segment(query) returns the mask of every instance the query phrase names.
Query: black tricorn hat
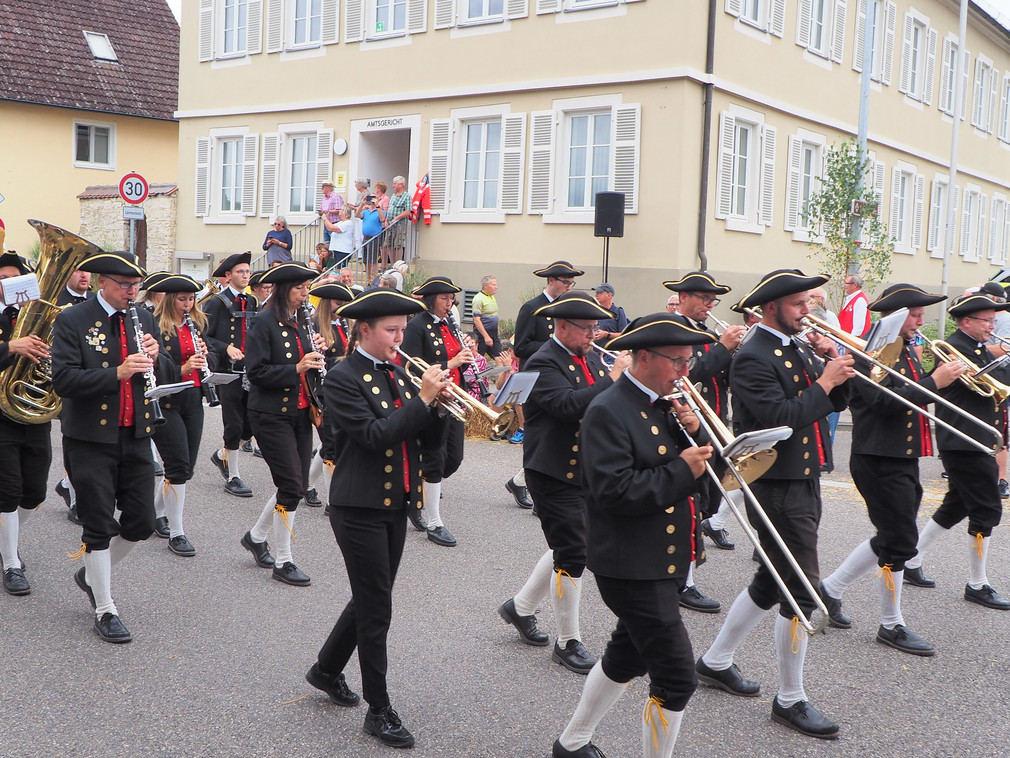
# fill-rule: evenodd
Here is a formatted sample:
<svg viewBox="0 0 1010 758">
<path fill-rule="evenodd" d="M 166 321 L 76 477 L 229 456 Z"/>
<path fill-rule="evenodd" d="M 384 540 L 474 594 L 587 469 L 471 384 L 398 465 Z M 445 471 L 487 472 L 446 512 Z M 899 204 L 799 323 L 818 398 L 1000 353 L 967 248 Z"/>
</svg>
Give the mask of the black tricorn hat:
<svg viewBox="0 0 1010 758">
<path fill-rule="evenodd" d="M 251 263 L 251 251 L 233 254 L 225 258 L 214 271 L 212 275 L 215 277 L 223 277 L 232 269 L 240 264 L 244 263 L 248 264 Z"/>
<path fill-rule="evenodd" d="M 425 297 L 440 294 L 455 294 L 461 292 L 461 288 L 455 285 L 449 277 L 437 276 L 432 276 L 413 289 L 412 294 L 416 296 Z"/>
<path fill-rule="evenodd" d="M 147 275 L 144 281 L 141 285 L 141 290 L 147 290 L 165 277 L 172 275 L 172 272 L 164 271 L 158 271 L 147 274 Z"/>
<path fill-rule="evenodd" d="M 535 316 L 569 319 L 589 319 L 596 320 L 613 318 L 613 313 L 601 307 L 592 296 L 583 291 L 570 291 L 561 295 L 550 303 L 540 307 L 534 312 Z"/>
<path fill-rule="evenodd" d="M 905 283 L 899 283 L 886 288 L 880 296 L 869 305 L 869 310 L 877 312 L 892 312 L 903 308 L 924 307 L 938 303 L 947 299 L 947 295 L 931 294 L 913 285 Z"/>
<path fill-rule="evenodd" d="M 575 268 L 567 261 L 560 260 L 554 262 L 548 266 L 540 269 L 533 272 L 535 276 L 546 278 L 577 277 L 584 275 L 584 271 Z"/>
<path fill-rule="evenodd" d="M 104 275 L 114 275 L 132 277 L 146 277 L 146 271 L 140 266 L 137 257 L 126 251 L 102 252 L 92 256 L 83 261 L 77 269 Z"/>
<path fill-rule="evenodd" d="M 1010 303 L 1004 302 L 998 302 L 988 295 L 980 294 L 970 294 L 972 295 L 962 296 L 954 300 L 951 306 L 948 310 L 949 315 L 956 317 L 968 316 L 981 311 L 988 310 L 1005 311 L 1010 309 Z"/>
<path fill-rule="evenodd" d="M 20 275 L 24 275 L 32 272 L 32 270 L 24 259 L 19 255 L 13 252 L 5 252 L 0 257 L 0 267 L 12 266 L 18 269 Z"/>
<path fill-rule="evenodd" d="M 378 318 L 386 316 L 409 315 L 428 310 L 422 301 L 394 289 L 377 287 L 368 289 L 335 311 L 339 315 L 353 319 L 363 319 Z"/>
<path fill-rule="evenodd" d="M 276 284 L 291 282 L 302 282 L 314 279 L 319 275 L 318 272 L 301 263 L 292 261 L 283 263 L 267 270 L 261 279 L 261 284 L 271 283 Z"/>
<path fill-rule="evenodd" d="M 695 271 L 687 274 L 678 280 L 667 281 L 663 282 L 664 287 L 675 292 L 705 292 L 720 295 L 724 295 L 732 290 L 729 286 L 718 284 L 707 272 Z"/>
<path fill-rule="evenodd" d="M 258 271 L 252 274 L 250 277 L 248 284 L 249 287 L 260 287 L 263 283 L 263 278 L 267 272 L 266 270 L 262 271 Z"/>
<path fill-rule="evenodd" d="M 713 335 L 686 325 L 669 313 L 661 312 L 640 317 L 630 322 L 621 334 L 607 342 L 606 349 L 614 351 L 645 349 L 664 346 L 685 345 L 695 345 L 713 343 L 718 341 Z"/>
<path fill-rule="evenodd" d="M 309 291 L 309 295 L 320 298 L 348 302 L 355 298 L 355 294 L 345 284 L 339 282 L 330 282 L 316 286 Z"/>
<path fill-rule="evenodd" d="M 202 286 L 191 277 L 187 275 L 179 273 L 159 273 L 160 274 L 151 275 L 144 283 L 144 288 L 149 292 L 164 292 L 195 293 L 201 290 Z M 157 280 L 151 281 L 155 276 L 157 276 Z"/>
<path fill-rule="evenodd" d="M 822 275 L 808 276 L 798 269 L 779 269 L 766 274 L 757 285 L 740 300 L 732 309 L 740 313 L 745 308 L 755 308 L 769 302 L 821 286 L 830 280 L 830 276 Z"/>
</svg>

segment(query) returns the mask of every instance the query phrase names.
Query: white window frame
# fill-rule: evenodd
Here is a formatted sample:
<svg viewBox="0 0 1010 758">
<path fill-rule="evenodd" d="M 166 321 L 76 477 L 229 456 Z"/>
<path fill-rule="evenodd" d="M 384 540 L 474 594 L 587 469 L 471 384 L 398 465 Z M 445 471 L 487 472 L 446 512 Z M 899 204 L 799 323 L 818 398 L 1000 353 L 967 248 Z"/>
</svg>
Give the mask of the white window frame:
<svg viewBox="0 0 1010 758">
<path fill-rule="evenodd" d="M 215 199 L 219 206 L 221 215 L 230 214 L 243 214 L 247 204 L 244 196 L 243 185 L 245 170 L 243 161 L 244 147 L 244 139 L 240 136 L 218 138 L 215 146 L 219 148 L 218 157 L 214 164 L 216 190 L 215 191 Z M 237 202 L 238 207 L 225 208 L 224 198 L 225 186 L 225 160 L 226 146 L 233 143 L 235 150 L 233 168 L 235 172 L 231 185 L 231 190 L 235 193 L 232 199 L 233 206 Z"/>
<path fill-rule="evenodd" d="M 197 138 L 197 164 L 194 185 L 195 215 L 203 218 L 204 223 L 210 225 L 222 224 L 245 225 L 248 219 L 258 215 L 257 194 L 259 171 L 259 135 L 249 132 L 248 127 L 218 127 L 210 130 L 207 137 Z M 241 189 L 242 210 L 223 210 L 221 206 L 223 141 L 239 140 L 238 161 L 242 168 Z"/>
<path fill-rule="evenodd" d="M 891 0 L 869 0 L 877 3 L 877 11 L 875 16 L 873 69 L 871 73 L 871 80 L 889 86 L 891 81 L 894 53 L 897 10 L 896 3 Z M 863 58 L 863 42 L 866 20 L 867 0 L 857 0 L 856 26 L 853 49 L 853 71 L 862 72 Z"/>
<path fill-rule="evenodd" d="M 244 31 L 244 43 L 231 51 L 226 51 L 225 38 L 227 31 L 225 26 L 226 12 L 228 0 L 217 0 L 219 22 L 217 28 L 216 49 L 220 51 L 217 57 L 221 59 L 246 56 L 249 46 L 250 27 L 249 20 L 249 12 L 251 3 L 247 0 L 233 0 L 236 5 L 236 14 L 239 3 L 245 7 L 246 19 Z M 236 35 L 241 27 L 236 25 Z"/>
<path fill-rule="evenodd" d="M 108 36 L 105 33 L 83 30 L 83 34 L 94 59 L 102 62 L 115 63 L 119 62 L 118 56 L 112 43 Z"/>
<path fill-rule="evenodd" d="M 985 196 L 980 186 L 972 183 L 967 183 L 963 192 L 958 252 L 965 262 L 978 263 L 984 239 L 984 210 Z"/>
<path fill-rule="evenodd" d="M 295 38 L 296 21 L 295 14 L 297 9 L 295 0 L 261 0 L 264 4 L 265 49 L 267 53 L 283 53 L 282 60 L 321 56 L 325 54 L 324 47 L 339 42 L 338 20 L 340 0 L 318 0 L 320 4 L 319 25 L 320 29 L 319 38 L 296 43 Z"/>
<path fill-rule="evenodd" d="M 264 5 L 267 0 L 245 0 L 246 14 L 245 37 L 245 45 L 229 52 L 224 52 L 225 38 L 224 20 L 225 16 L 225 0 L 199 0 L 199 17 L 198 56 L 200 61 L 237 61 L 262 52 L 263 23 Z"/>
<path fill-rule="evenodd" d="M 725 0 L 725 12 L 737 18 L 737 23 L 742 26 L 757 30 L 778 37 L 782 37 L 784 30 L 784 21 L 786 10 L 786 0 Z"/>
<path fill-rule="evenodd" d="M 971 123 L 979 132 L 990 133 L 994 131 L 995 114 L 998 91 L 999 71 L 993 66 L 993 61 L 980 52 L 976 57 L 972 90 L 972 114 Z"/>
<path fill-rule="evenodd" d="M 366 16 L 365 33 L 366 39 L 381 39 L 404 36 L 408 33 L 408 29 L 411 9 L 409 0 L 367 0 L 365 7 Z M 390 26 L 380 31 L 376 28 L 378 8 L 380 2 L 387 5 L 391 21 Z M 395 9 L 396 5 L 401 5 L 404 10 L 403 28 L 397 28 L 392 25 L 392 20 L 395 20 Z"/>
<path fill-rule="evenodd" d="M 1008 229 L 1007 204 L 1007 197 L 1005 193 L 994 192 L 991 201 L 989 217 L 989 236 L 986 256 L 993 265 L 1005 266 L 1007 262 L 1007 233 Z"/>
<path fill-rule="evenodd" d="M 888 230 L 894 242 L 894 253 L 913 254 L 921 247 L 921 237 L 923 218 L 925 179 L 923 175 L 917 174 L 915 165 L 899 160 L 892 169 L 891 194 L 891 204 Z"/>
<path fill-rule="evenodd" d="M 799 129 L 796 134 L 789 136 L 788 153 L 788 170 L 785 199 L 784 230 L 792 232 L 792 240 L 806 243 L 820 240 L 819 230 L 805 225 L 803 216 L 805 204 L 810 195 L 820 190 L 820 181 L 823 174 L 828 147 L 826 136 L 804 129 Z M 810 176 L 809 188 L 810 192 L 804 197 L 805 174 L 804 169 L 804 156 L 809 152 L 815 154 L 815 172 Z"/>
<path fill-rule="evenodd" d="M 999 110 L 997 116 L 997 122 L 996 137 L 1002 142 L 1010 144 L 1010 71 L 1003 75 L 1000 85 L 1000 101 Z"/>
<path fill-rule="evenodd" d="M 626 9 L 621 7 L 627 4 L 644 1 L 642 0 L 534 0 L 537 15 L 548 14 L 565 14 L 596 10 L 603 10 L 605 15 L 595 14 L 587 14 L 586 19 L 597 19 L 605 17 L 607 13 L 615 12 L 619 15 L 623 15 Z"/>
<path fill-rule="evenodd" d="M 286 49 L 290 51 L 317 48 L 323 45 L 323 0 L 287 0 L 285 25 L 287 32 Z M 306 39 L 296 42 L 296 35 L 299 23 L 297 15 L 298 1 L 305 2 L 307 12 L 303 21 L 306 31 Z M 318 19 L 319 31 L 318 38 L 311 38 L 310 34 L 313 21 L 312 4 L 318 1 L 319 8 Z"/>
<path fill-rule="evenodd" d="M 929 18 L 912 8 L 904 15 L 901 67 L 899 89 L 909 99 L 925 105 L 931 105 L 933 94 L 937 41 L 937 32 L 930 27 Z"/>
<path fill-rule="evenodd" d="M 774 178 L 776 143 L 776 128 L 765 124 L 765 114 L 731 104 L 728 109 L 720 114 L 717 179 L 716 186 L 716 218 L 724 219 L 726 230 L 763 234 L 766 227 L 771 225 L 774 212 Z M 745 179 L 745 214 L 734 213 L 733 186 L 737 184 L 740 154 L 735 150 L 739 124 L 750 128 L 752 137 L 747 154 L 747 175 Z"/>
<path fill-rule="evenodd" d="M 333 153 L 333 130 L 323 128 L 323 122 L 297 122 L 278 125 L 278 132 L 263 134 L 260 158 L 260 193 L 259 216 L 266 218 L 284 214 L 289 226 L 308 224 L 317 218 L 316 210 L 321 202 L 321 182 L 332 179 Z M 314 196 L 311 210 L 294 212 L 290 210 L 292 138 L 315 135 L 316 145 Z"/>
<path fill-rule="evenodd" d="M 931 186 L 929 216 L 926 249 L 933 258 L 943 258 L 945 242 L 948 182 L 947 174 L 935 173 Z M 955 184 L 954 193 L 954 232 L 951 243 L 956 234 L 959 189 Z"/>
<path fill-rule="evenodd" d="M 74 119 L 72 123 L 71 138 L 71 156 L 73 166 L 77 168 L 104 170 L 116 170 L 116 123 L 78 119 Z M 84 126 L 89 128 L 89 156 L 94 156 L 94 128 L 108 128 L 109 135 L 108 139 L 109 143 L 108 153 L 109 161 L 105 163 L 96 162 L 92 160 L 84 161 L 77 160 L 77 134 L 78 126 Z"/>
<path fill-rule="evenodd" d="M 956 60 L 955 55 L 959 47 L 957 36 L 953 34 L 948 34 L 943 41 L 941 57 L 941 69 L 939 85 L 938 108 L 941 112 L 949 116 L 953 116 L 954 102 L 956 91 L 954 84 L 954 78 L 956 71 Z M 968 88 L 970 72 L 970 49 L 963 52 L 964 59 L 962 76 L 965 95 L 963 99 L 960 117 L 962 121 L 966 119 L 968 100 Z"/>
<path fill-rule="evenodd" d="M 800 0 L 798 7 L 796 44 L 804 48 L 810 53 L 835 63 L 841 63 L 844 50 L 846 25 L 847 0 Z M 815 32 L 819 22 L 822 29 L 820 45 L 815 40 Z M 822 17 L 818 18 L 814 12 L 814 5 L 822 3 Z"/>
</svg>

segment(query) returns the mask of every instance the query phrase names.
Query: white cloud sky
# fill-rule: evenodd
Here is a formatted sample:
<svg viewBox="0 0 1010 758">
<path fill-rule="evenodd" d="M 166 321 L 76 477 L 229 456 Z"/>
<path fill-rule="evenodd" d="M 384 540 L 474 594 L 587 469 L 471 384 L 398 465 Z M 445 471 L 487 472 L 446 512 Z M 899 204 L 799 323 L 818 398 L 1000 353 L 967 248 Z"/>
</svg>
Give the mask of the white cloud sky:
<svg viewBox="0 0 1010 758">
<path fill-rule="evenodd" d="M 175 16 L 177 20 L 181 20 L 181 8 L 182 0 L 167 0 L 168 4 Z"/>
</svg>

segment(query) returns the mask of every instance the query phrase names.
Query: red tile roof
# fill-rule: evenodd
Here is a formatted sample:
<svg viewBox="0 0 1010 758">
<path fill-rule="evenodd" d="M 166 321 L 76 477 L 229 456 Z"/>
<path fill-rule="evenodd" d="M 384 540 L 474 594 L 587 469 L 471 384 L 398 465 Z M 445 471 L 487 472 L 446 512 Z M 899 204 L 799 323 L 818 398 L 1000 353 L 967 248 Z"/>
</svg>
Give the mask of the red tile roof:
<svg viewBox="0 0 1010 758">
<path fill-rule="evenodd" d="M 165 0 L 63 0 L 56 2 L 41 0 L 0 0 L 0 99 L 108 113 L 171 120 L 177 106 L 179 43 L 179 26 Z M 106 34 L 115 50 L 119 63 L 95 60 L 83 34 L 84 30 Z"/>
<path fill-rule="evenodd" d="M 88 185 L 84 191 L 76 196 L 79 199 L 102 199 L 115 198 L 119 197 L 119 189 L 118 185 Z M 149 185 L 149 196 L 164 196 L 171 195 L 177 192 L 178 188 L 177 184 L 171 183 L 155 183 Z"/>
</svg>

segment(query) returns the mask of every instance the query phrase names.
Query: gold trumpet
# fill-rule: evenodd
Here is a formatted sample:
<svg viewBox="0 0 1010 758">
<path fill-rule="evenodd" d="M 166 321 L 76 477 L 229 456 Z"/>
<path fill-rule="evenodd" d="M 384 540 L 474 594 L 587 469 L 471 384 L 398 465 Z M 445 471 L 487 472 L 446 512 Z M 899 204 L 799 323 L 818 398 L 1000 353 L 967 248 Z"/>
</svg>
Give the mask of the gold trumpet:
<svg viewBox="0 0 1010 758">
<path fill-rule="evenodd" d="M 959 378 L 969 389 L 984 397 L 991 397 L 998 403 L 1003 403 L 1010 395 L 1010 387 L 988 375 L 976 376 L 973 370 L 967 370 Z M 920 332 L 916 332 L 929 346 L 937 360 L 946 363 L 957 361 L 961 362 L 969 369 L 973 368 L 974 364 L 949 343 L 942 340 L 931 340 Z"/>
<path fill-rule="evenodd" d="M 606 349 L 594 342 L 590 343 L 591 348 L 597 351 L 602 355 L 610 358 L 615 359 L 619 356 L 619 352 L 611 351 Z"/>
<path fill-rule="evenodd" d="M 204 286 L 205 294 L 198 299 L 197 304 L 201 306 L 223 291 L 224 287 L 216 278 L 209 278 L 205 281 Z"/>
</svg>

